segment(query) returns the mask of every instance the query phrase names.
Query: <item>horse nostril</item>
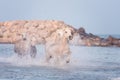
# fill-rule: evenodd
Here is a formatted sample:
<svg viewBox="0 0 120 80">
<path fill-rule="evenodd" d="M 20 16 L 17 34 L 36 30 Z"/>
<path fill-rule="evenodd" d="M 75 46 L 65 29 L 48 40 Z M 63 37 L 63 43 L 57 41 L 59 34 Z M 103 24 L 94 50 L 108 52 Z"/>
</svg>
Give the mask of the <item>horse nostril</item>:
<svg viewBox="0 0 120 80">
<path fill-rule="evenodd" d="M 69 39 L 72 40 L 73 38 L 73 36 L 69 36 Z"/>
<path fill-rule="evenodd" d="M 70 61 L 66 61 L 66 63 L 70 63 Z"/>
<path fill-rule="evenodd" d="M 23 38 L 24 41 L 28 39 L 24 38 Z"/>
<path fill-rule="evenodd" d="M 48 56 L 51 58 L 52 58 L 52 56 Z"/>
</svg>

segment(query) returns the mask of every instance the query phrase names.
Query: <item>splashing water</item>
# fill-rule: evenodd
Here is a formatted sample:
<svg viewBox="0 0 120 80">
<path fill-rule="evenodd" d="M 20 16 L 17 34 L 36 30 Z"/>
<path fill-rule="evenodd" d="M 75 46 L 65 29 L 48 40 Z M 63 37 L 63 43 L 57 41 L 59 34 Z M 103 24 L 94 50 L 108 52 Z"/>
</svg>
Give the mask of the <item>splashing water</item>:
<svg viewBox="0 0 120 80">
<path fill-rule="evenodd" d="M 53 61 L 52 59 L 50 63 L 46 63 L 45 61 L 45 57 L 44 46 L 37 46 L 37 49 L 38 53 L 36 57 L 37 58 L 31 58 L 31 56 L 29 55 L 27 55 L 23 57 L 22 58 L 18 56 L 18 55 L 13 52 L 13 50 L 13 45 L 11 45 L 9 46 L 12 46 L 7 48 L 12 48 L 9 50 L 12 50 L 10 53 L 12 54 L 8 56 L 4 56 L 6 55 L 3 56 L 4 55 L 1 56 L 0 57 L 0 62 L 3 62 L 8 63 L 15 66 L 22 66 L 26 67 L 31 66 L 48 66 L 57 67 L 62 66 L 66 64 L 62 63 L 61 62 L 61 66 L 59 63 L 59 65 L 54 64 L 54 58 Z M 3 54 L 6 54 L 4 51 Z M 8 47 L 7 46 L 9 45 L 6 46 L 4 47 Z M 7 53 L 8 55 L 8 52 Z"/>
<path fill-rule="evenodd" d="M 110 79 L 113 80 L 120 80 L 120 77 L 116 78 Z"/>
<path fill-rule="evenodd" d="M 45 52 L 44 51 L 44 46 L 37 46 L 37 50 L 38 52 L 37 57 L 33 59 L 28 56 L 23 57 L 22 59 L 17 56 L 13 51 L 13 45 L 2 45 L 1 43 L 0 48 L 0 73 L 3 73 L 0 75 L 0 79 L 6 79 L 11 80 L 9 79 L 20 80 L 31 80 L 35 79 L 40 80 L 61 80 L 71 79 L 78 80 L 119 80 L 120 74 L 120 57 L 119 59 L 120 54 L 120 50 L 119 48 L 109 47 L 111 48 L 97 47 L 84 47 L 72 46 L 70 47 L 72 52 L 70 64 L 65 65 L 61 66 L 56 66 L 48 64 L 47 65 L 44 61 Z"/>
</svg>

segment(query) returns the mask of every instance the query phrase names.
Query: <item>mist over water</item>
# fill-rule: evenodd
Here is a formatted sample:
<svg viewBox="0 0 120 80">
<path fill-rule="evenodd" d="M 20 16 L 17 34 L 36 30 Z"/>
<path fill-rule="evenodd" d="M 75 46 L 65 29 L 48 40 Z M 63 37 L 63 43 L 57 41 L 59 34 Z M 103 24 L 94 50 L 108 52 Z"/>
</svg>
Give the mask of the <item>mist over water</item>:
<svg viewBox="0 0 120 80">
<path fill-rule="evenodd" d="M 13 45 L 9 44 L 0 44 L 0 73 L 2 73 L 0 76 L 0 80 L 5 79 L 12 80 L 10 79 L 19 80 L 34 80 L 32 79 L 39 80 L 68 80 L 72 79 L 77 80 L 119 80 L 120 74 L 120 57 L 119 59 L 120 53 L 120 49 L 116 47 L 92 47 L 74 46 L 70 46 L 72 53 L 71 58 L 71 62 L 70 64 L 57 66 L 52 64 L 46 64 L 44 61 L 45 54 L 44 47 L 43 45 L 37 45 L 37 47 L 38 53 L 36 58 L 34 59 L 32 59 L 28 56 L 25 57 L 21 59 L 14 53 L 13 49 Z"/>
</svg>

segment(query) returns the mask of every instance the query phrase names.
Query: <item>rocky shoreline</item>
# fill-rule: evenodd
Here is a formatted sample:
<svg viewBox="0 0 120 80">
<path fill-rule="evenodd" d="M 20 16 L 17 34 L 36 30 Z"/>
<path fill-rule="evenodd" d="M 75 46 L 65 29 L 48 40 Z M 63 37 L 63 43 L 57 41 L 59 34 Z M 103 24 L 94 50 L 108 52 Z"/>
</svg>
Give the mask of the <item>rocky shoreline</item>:
<svg viewBox="0 0 120 80">
<path fill-rule="evenodd" d="M 118 38 L 116 38 L 110 35 L 106 38 L 102 38 L 99 36 L 95 35 L 91 33 L 86 33 L 85 29 L 81 27 L 82 28 L 80 28 L 76 31 L 80 36 L 80 40 L 78 41 L 78 45 L 89 46 L 95 46 L 108 47 L 113 46 L 120 47 L 120 39 Z"/>
<path fill-rule="evenodd" d="M 0 44 L 6 44 L 10 43 L 14 44 L 14 42 L 18 41 L 21 37 L 22 33 L 26 33 L 25 32 L 29 33 L 29 35 L 34 36 L 35 40 L 36 40 L 35 43 L 38 44 L 45 43 L 45 38 L 46 38 L 53 32 L 59 28 L 68 27 L 70 27 L 72 30 L 73 28 L 74 36 L 78 35 L 80 37 L 77 39 L 77 43 L 75 43 L 75 45 L 82 46 L 94 46 L 109 47 L 113 46 L 120 47 L 120 39 L 118 38 L 116 38 L 112 36 L 110 36 L 106 38 L 102 38 L 99 36 L 95 35 L 91 33 L 86 33 L 85 29 L 82 27 L 78 29 L 76 29 L 73 27 L 64 23 L 63 21 L 49 20 L 14 20 L 16 21 L 12 21 L 0 22 Z M 48 29 L 49 26 L 49 31 Z"/>
<path fill-rule="evenodd" d="M 21 39 L 23 34 L 27 34 L 30 35 L 30 36 L 34 42 L 34 43 L 39 44 L 44 44 L 46 40 L 44 40 L 52 34 L 52 33 L 58 29 L 67 27 L 73 29 L 74 32 L 74 28 L 73 28 L 69 25 L 65 24 L 63 21 L 51 20 L 13 20 L 15 21 L 10 21 L 0 22 L 0 43 L 11 43 L 13 44 Z"/>
</svg>

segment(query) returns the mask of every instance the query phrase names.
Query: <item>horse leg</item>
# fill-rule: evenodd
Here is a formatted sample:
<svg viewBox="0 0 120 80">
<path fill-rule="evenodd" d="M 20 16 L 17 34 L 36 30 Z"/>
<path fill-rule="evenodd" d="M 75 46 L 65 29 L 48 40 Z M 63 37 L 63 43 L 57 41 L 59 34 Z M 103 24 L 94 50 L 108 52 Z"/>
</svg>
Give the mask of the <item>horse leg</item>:
<svg viewBox="0 0 120 80">
<path fill-rule="evenodd" d="M 68 51 L 67 51 L 62 55 L 64 55 L 64 59 L 66 63 L 70 63 L 71 55 L 71 53 L 69 49 Z"/>
<path fill-rule="evenodd" d="M 70 61 L 71 55 L 68 55 L 66 59 L 66 63 L 70 63 Z"/>
<path fill-rule="evenodd" d="M 52 58 L 52 54 L 51 56 L 50 53 L 46 53 L 45 60 L 45 62 L 49 63 L 51 58 Z"/>
<path fill-rule="evenodd" d="M 61 60 L 61 57 L 59 56 L 54 56 L 54 63 L 55 65 L 59 65 Z"/>
<path fill-rule="evenodd" d="M 37 53 L 37 50 L 35 46 L 30 46 L 31 48 L 30 52 L 30 56 L 33 58 L 35 58 Z"/>
</svg>

